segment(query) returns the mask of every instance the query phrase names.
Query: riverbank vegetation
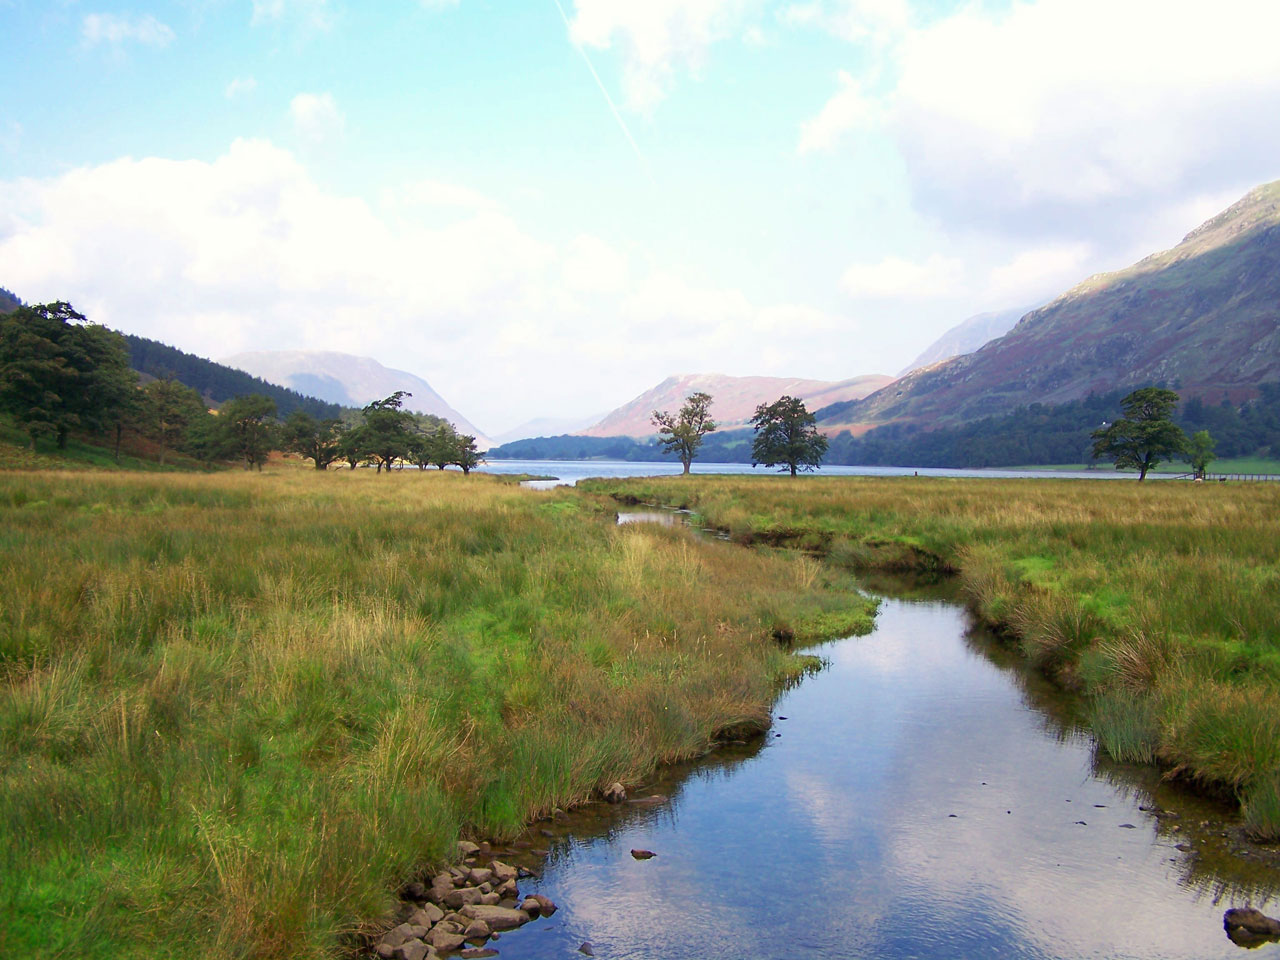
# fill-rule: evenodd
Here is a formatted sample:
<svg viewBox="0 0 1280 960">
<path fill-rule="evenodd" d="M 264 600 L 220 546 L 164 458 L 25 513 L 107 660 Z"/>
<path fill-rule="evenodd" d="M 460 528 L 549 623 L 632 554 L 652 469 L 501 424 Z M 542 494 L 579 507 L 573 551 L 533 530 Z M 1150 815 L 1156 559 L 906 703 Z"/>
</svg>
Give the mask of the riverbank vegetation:
<svg viewBox="0 0 1280 960">
<path fill-rule="evenodd" d="M 650 525 L 621 526 L 571 491 L 536 493 L 457 472 L 269 470 L 261 474 L 0 473 L 0 541 L 6 573 L 0 592 L 0 956 L 279 958 L 335 956 L 353 931 L 388 914 L 397 884 L 450 856 L 459 834 L 510 836 L 530 818 L 583 799 L 613 780 L 636 781 L 659 763 L 704 752 L 719 731 L 763 727 L 778 685 L 806 667 L 777 637 L 811 637 L 822 625 L 869 628 L 871 609 L 846 575 L 804 557 L 768 555 Z"/>
<path fill-rule="evenodd" d="M 847 567 L 957 571 L 973 607 L 985 621 L 1005 631 L 1032 661 L 1090 698 L 1093 728 L 1104 749 L 1117 759 L 1160 762 L 1177 774 L 1229 792 L 1241 802 L 1247 826 L 1259 839 L 1280 839 L 1280 488 L 1273 484 L 1150 484 L 1049 480 L 821 477 L 793 481 L 785 478 L 694 477 L 588 481 L 581 488 L 626 499 L 688 507 L 741 542 L 788 544 L 816 551 Z"/>
</svg>

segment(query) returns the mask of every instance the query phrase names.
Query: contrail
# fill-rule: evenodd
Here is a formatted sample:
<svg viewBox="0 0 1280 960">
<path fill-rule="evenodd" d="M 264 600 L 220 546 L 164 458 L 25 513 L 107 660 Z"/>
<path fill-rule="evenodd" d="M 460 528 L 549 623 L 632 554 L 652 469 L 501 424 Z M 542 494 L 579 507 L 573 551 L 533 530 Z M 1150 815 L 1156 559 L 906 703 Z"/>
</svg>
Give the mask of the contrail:
<svg viewBox="0 0 1280 960">
<path fill-rule="evenodd" d="M 610 94 L 600 78 L 584 48 L 573 38 L 572 27 L 560 0 L 553 0 L 567 31 L 570 41 L 582 57 L 619 126 L 652 184 L 657 185 L 647 160 L 641 151 Z"/>
</svg>

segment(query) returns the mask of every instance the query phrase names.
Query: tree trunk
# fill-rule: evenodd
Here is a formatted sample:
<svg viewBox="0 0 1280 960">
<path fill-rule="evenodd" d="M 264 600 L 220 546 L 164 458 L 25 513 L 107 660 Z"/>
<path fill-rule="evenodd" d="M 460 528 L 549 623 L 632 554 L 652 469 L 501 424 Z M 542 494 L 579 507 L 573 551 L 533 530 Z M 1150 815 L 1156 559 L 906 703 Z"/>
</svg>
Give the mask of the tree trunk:
<svg viewBox="0 0 1280 960">
<path fill-rule="evenodd" d="M 797 475 L 797 465 L 794 463 L 790 463 L 790 476 L 794 479 Z"/>
<path fill-rule="evenodd" d="M 119 463 L 120 455 L 120 449 L 122 430 L 122 425 L 117 422 L 116 427 L 114 458 L 116 463 Z"/>
<path fill-rule="evenodd" d="M 690 473 L 691 460 L 683 460 L 683 475 L 689 475 Z"/>
</svg>

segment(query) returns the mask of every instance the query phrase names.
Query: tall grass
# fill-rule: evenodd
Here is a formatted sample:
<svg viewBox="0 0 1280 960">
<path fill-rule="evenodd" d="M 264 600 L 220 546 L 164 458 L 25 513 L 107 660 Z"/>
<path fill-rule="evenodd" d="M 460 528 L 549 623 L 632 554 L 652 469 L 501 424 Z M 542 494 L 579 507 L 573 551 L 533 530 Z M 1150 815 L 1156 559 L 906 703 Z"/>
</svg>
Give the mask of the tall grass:
<svg viewBox="0 0 1280 960">
<path fill-rule="evenodd" d="M 1280 564 L 1280 485 L 1254 485 L 922 478 L 693 478 L 593 481 L 583 488 L 624 498 L 690 507 L 743 542 L 822 544 L 832 560 L 856 568 L 956 568 L 970 603 L 984 620 L 1011 635 L 1026 656 L 1065 683 L 1091 697 L 1093 726 L 1103 747 L 1119 759 L 1159 760 L 1185 775 L 1232 789 L 1242 802 L 1250 828 L 1260 837 L 1280 839 Z"/>
<path fill-rule="evenodd" d="M 448 856 L 459 833 L 510 835 L 532 816 L 580 799 L 611 780 L 640 778 L 657 763 L 702 752 L 718 729 L 766 715 L 778 682 L 801 666 L 771 638 L 781 621 L 806 622 L 865 604 L 849 583 L 808 561 L 752 554 L 722 543 L 693 544 L 683 531 L 611 526 L 569 493 L 534 494 L 479 477 L 416 471 L 383 475 L 289 471 L 287 475 L 0 474 L 0 956 L 151 957 L 321 957 L 334 955 L 346 934 L 386 914 L 395 884 Z"/>
</svg>

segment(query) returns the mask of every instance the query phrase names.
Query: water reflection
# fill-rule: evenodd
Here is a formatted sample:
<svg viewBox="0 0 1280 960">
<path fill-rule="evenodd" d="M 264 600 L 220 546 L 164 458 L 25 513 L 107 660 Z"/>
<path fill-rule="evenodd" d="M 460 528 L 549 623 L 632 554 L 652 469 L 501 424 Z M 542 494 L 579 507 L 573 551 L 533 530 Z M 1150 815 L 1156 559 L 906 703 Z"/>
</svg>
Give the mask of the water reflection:
<svg viewBox="0 0 1280 960">
<path fill-rule="evenodd" d="M 542 879 L 527 886 L 557 900 L 563 910 L 500 941 L 503 958 L 569 957 L 586 940 L 602 958 L 796 957 L 1087 957 L 1198 958 L 1236 955 L 1220 924 L 1225 901 L 1245 895 L 1262 907 L 1275 889 L 1275 874 L 1241 861 L 1217 862 L 1208 852 L 1223 809 L 1182 795 L 1150 773 L 1101 761 L 1073 706 L 970 624 L 963 610 L 950 601 L 887 600 L 873 635 L 821 647 L 830 667 L 781 697 L 773 732 L 749 747 L 723 750 L 691 768 L 672 770 L 637 793 L 665 793 L 671 800 L 660 806 L 597 806 L 531 833 L 550 850 Z M 640 863 L 628 855 L 633 846 L 657 851 L 657 858 Z M 1144 807 L 1175 811 L 1178 817 L 1157 817 Z"/>
</svg>

